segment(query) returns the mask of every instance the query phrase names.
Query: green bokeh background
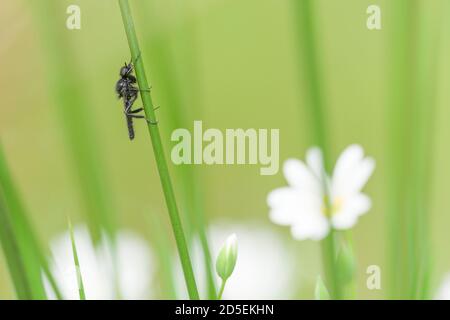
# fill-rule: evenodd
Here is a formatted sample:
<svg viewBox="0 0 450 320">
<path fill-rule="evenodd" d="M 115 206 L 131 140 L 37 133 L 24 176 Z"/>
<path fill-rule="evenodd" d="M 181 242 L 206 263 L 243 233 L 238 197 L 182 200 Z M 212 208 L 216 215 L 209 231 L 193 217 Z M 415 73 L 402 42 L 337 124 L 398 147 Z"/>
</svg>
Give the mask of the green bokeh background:
<svg viewBox="0 0 450 320">
<path fill-rule="evenodd" d="M 145 42 L 144 33 L 150 28 L 171 36 L 172 62 L 176 71 L 180 98 L 197 103 L 186 111 L 188 128 L 192 128 L 192 120 L 203 120 L 204 127 L 224 128 L 280 128 L 280 166 L 287 157 L 304 158 L 309 139 L 302 77 L 298 74 L 298 55 L 291 3 L 286 0 L 152 0 L 160 23 L 156 23 L 140 8 L 145 0 L 131 1 L 141 43 Z M 382 298 L 386 286 L 383 280 L 381 291 L 368 291 L 365 286 L 365 270 L 368 265 L 386 266 L 386 165 L 388 136 L 386 130 L 388 87 L 388 34 L 395 25 L 390 16 L 388 0 L 316 0 L 317 34 L 323 78 L 323 91 L 326 97 L 326 116 L 331 136 L 333 161 L 348 144 L 359 143 L 377 162 L 376 171 L 365 190 L 373 199 L 373 208 L 357 224 L 353 234 L 358 264 L 358 292 L 360 298 Z M 0 136 L 19 190 L 42 240 L 47 241 L 67 228 L 67 215 L 75 222 L 85 221 L 76 181 L 57 109 L 64 107 L 55 103 L 47 79 L 46 50 L 29 1 L 9 0 L 0 2 L 0 51 L 1 63 Z M 84 91 L 99 144 L 96 150 L 104 165 L 120 225 L 135 230 L 152 241 L 151 229 L 142 217 L 150 213 L 167 223 L 166 210 L 148 136 L 143 123 L 137 123 L 137 139 L 129 143 L 120 104 L 113 91 L 120 65 L 130 57 L 117 2 L 112 0 L 56 0 L 58 10 L 48 12 L 47 19 L 56 19 L 70 46 L 70 58 L 79 73 L 79 82 Z M 202 166 L 197 169 L 204 191 L 205 211 L 209 220 L 254 221 L 270 226 L 298 249 L 293 261 L 301 261 L 303 282 L 299 289 L 299 298 L 311 298 L 316 274 L 320 271 L 319 244 L 311 241 L 297 242 L 290 237 L 288 229 L 270 225 L 266 198 L 268 191 L 285 184 L 281 172 L 273 176 L 259 176 L 259 166 L 228 165 L 224 166 Z M 435 96 L 435 121 L 433 127 L 434 153 L 430 155 L 432 183 L 430 215 L 434 272 L 432 284 L 436 287 L 446 271 L 450 271 L 448 193 L 450 151 L 448 147 L 450 104 L 449 25 L 450 6 L 446 0 L 425 0 L 421 3 L 430 11 L 442 35 L 436 56 L 438 63 Z M 156 103 L 162 107 L 157 111 L 167 155 L 173 145 L 169 138 L 167 102 L 158 91 L 160 76 L 151 71 L 156 61 L 147 47 L 141 46 Z M 382 31 L 369 31 L 366 27 L 366 9 L 372 3 L 382 7 Z M 65 28 L 66 8 L 70 4 L 81 5 L 82 29 L 71 31 Z M 15 297 L 4 259 L 0 254 L 0 299 Z M 178 194 L 180 185 L 175 177 L 175 190 Z M 191 63 L 192 55 L 195 59 L 195 71 Z"/>
</svg>

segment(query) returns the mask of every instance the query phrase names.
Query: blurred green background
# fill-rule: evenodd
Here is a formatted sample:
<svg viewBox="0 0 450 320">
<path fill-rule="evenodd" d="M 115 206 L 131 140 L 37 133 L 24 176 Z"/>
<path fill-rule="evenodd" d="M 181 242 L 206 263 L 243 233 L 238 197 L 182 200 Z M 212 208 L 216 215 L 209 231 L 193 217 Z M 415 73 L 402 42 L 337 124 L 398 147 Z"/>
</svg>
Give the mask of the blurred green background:
<svg viewBox="0 0 450 320">
<path fill-rule="evenodd" d="M 136 121 L 136 138 L 132 143 L 128 139 L 120 103 L 113 91 L 119 68 L 130 56 L 117 2 L 112 0 L 60 0 L 20 1 L 9 0 L 0 2 L 0 47 L 1 67 L 0 137 L 15 179 L 39 235 L 44 243 L 67 228 L 67 215 L 76 223 L 86 220 L 69 140 L 65 138 L 60 108 L 65 108 L 64 99 L 53 99 L 51 74 L 56 67 L 64 75 L 65 66 L 75 72 L 74 83 L 85 98 L 84 106 L 93 135 L 80 136 L 84 139 L 94 139 L 96 160 L 101 168 L 119 225 L 137 231 L 152 241 L 153 233 L 143 217 L 151 214 L 167 225 L 167 216 L 153 155 L 144 124 Z M 164 85 L 167 75 L 161 72 L 158 53 L 151 49 L 154 40 L 169 51 L 166 63 L 172 67 L 176 96 L 184 107 L 183 127 L 192 128 L 193 120 L 202 120 L 206 128 L 280 128 L 280 166 L 287 157 L 303 158 L 309 143 L 304 84 L 299 72 L 299 56 L 291 0 L 132 0 L 131 4 L 155 103 L 161 107 L 157 112 L 167 155 L 171 149 L 170 134 L 174 125 L 169 112 L 174 93 Z M 369 0 L 315 0 L 317 36 L 333 162 L 346 145 L 358 142 L 377 162 L 376 171 L 365 190 L 373 199 L 373 209 L 359 220 L 353 234 L 358 264 L 358 296 L 362 298 L 382 298 L 386 285 L 384 277 L 381 291 L 370 291 L 365 287 L 367 265 L 386 266 L 386 195 L 388 150 L 386 146 L 390 138 L 387 129 L 389 85 L 389 34 L 396 25 L 389 11 L 393 1 Z M 198 166 L 195 171 L 203 191 L 204 211 L 209 221 L 230 220 L 234 223 L 253 221 L 268 226 L 285 238 L 287 246 L 294 245 L 296 254 L 291 260 L 300 262 L 298 298 L 311 298 L 316 276 L 321 267 L 318 242 L 298 242 L 290 237 L 288 229 L 272 225 L 269 220 L 266 196 L 269 191 L 286 183 L 281 172 L 273 176 L 259 176 L 259 166 Z M 450 217 L 447 208 L 450 152 L 448 147 L 450 104 L 449 25 L 450 6 L 446 0 L 419 1 L 432 24 L 431 29 L 441 32 L 440 43 L 433 52 L 437 64 L 436 79 L 428 79 L 434 84 L 433 121 L 429 134 L 435 147 L 430 155 L 431 199 L 427 213 L 431 220 L 431 246 L 433 254 L 433 289 L 438 285 L 444 273 L 450 270 L 449 232 Z M 380 5 L 382 12 L 382 31 L 369 31 L 366 27 L 366 8 L 372 4 Z M 0 254 L 0 299 L 15 297 L 4 259 Z M 66 30 L 66 8 L 70 3 L 81 6 L 81 30 Z M 45 30 L 52 30 L 64 40 L 48 45 Z M 177 196 L 182 185 L 171 164 Z M 53 58 L 64 55 L 55 66 L 49 65 Z M 72 98 L 69 90 L 64 97 L 69 104 Z"/>
</svg>

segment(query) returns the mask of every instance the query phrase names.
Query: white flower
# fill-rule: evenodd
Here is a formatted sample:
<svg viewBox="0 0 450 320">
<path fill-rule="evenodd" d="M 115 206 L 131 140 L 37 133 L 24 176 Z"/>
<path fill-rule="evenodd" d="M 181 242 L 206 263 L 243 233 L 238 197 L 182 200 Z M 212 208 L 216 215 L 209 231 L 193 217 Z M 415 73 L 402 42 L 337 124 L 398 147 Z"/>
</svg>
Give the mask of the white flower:
<svg viewBox="0 0 450 320">
<path fill-rule="evenodd" d="M 289 246 L 278 234 L 269 228 L 261 226 L 255 223 L 238 224 L 232 223 L 220 223 L 209 227 L 209 243 L 213 259 L 217 256 L 224 242 L 230 234 L 235 233 L 238 239 L 239 252 L 236 264 L 232 275 L 228 278 L 222 298 L 243 300 L 248 299 L 290 299 L 297 289 L 294 278 L 298 269 L 298 263 L 293 250 L 288 250 Z M 190 252 L 194 267 L 198 287 L 202 298 L 207 298 L 206 284 L 202 251 L 199 243 L 195 242 L 193 248 Z M 176 258 L 177 267 L 176 274 L 176 286 L 180 298 L 187 298 L 186 288 L 177 256 Z M 217 275 L 216 280 L 216 289 L 218 289 L 221 281 Z"/>
<path fill-rule="evenodd" d="M 294 238 L 301 240 L 306 239 L 319 240 L 324 238 L 328 233 L 331 226 L 336 229 L 348 229 L 354 226 L 359 216 L 367 212 L 371 206 L 371 199 L 361 192 L 372 173 L 375 167 L 375 161 L 371 158 L 365 157 L 362 147 L 358 145 L 351 145 L 345 149 L 338 159 L 331 178 L 327 176 L 324 170 L 321 150 L 317 148 L 310 148 L 306 155 L 306 164 L 296 159 L 289 159 L 284 164 L 283 172 L 289 186 L 273 190 L 268 196 L 268 204 L 270 208 L 270 219 L 277 224 L 291 226 L 291 232 Z M 327 189 L 329 196 L 323 191 Z M 327 209 L 329 203 L 330 210 Z"/>
<path fill-rule="evenodd" d="M 444 279 L 439 289 L 435 298 L 437 300 L 450 300 L 450 274 L 447 274 L 444 278 Z"/>
<path fill-rule="evenodd" d="M 153 269 L 151 252 L 145 241 L 135 234 L 128 231 L 118 231 L 116 249 L 113 253 L 112 247 L 108 241 L 101 241 L 100 246 L 94 247 L 87 228 L 83 226 L 74 228 L 74 234 L 80 266 L 81 274 L 87 299 L 103 299 L 107 300 L 119 298 L 126 299 L 142 299 L 149 298 Z M 74 300 L 79 299 L 79 294 L 77 280 L 77 275 L 74 263 L 69 231 L 65 232 L 50 243 L 53 261 L 50 265 L 50 270 L 53 274 L 64 299 Z M 55 299 L 56 297 L 47 280 L 44 279 L 45 286 L 47 294 L 50 299 Z"/>
</svg>

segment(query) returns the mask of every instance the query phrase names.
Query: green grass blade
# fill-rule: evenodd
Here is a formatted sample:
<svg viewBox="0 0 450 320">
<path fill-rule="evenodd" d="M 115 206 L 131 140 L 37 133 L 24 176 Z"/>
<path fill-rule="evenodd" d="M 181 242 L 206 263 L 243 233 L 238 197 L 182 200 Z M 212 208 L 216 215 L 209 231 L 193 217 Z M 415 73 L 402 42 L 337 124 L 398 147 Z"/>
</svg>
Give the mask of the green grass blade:
<svg viewBox="0 0 450 320">
<path fill-rule="evenodd" d="M 325 99 L 322 89 L 323 84 L 318 56 L 315 20 L 314 1 L 308 0 L 292 0 L 295 15 L 296 31 L 298 36 L 299 54 L 299 60 L 302 68 L 300 72 L 305 79 L 306 88 L 305 92 L 309 93 L 307 105 L 311 126 L 310 131 L 312 132 L 313 144 L 319 146 L 323 151 L 325 169 L 330 170 L 330 151 L 325 114 Z M 342 295 L 342 290 L 339 283 L 338 270 L 336 262 L 337 250 L 335 239 L 335 231 L 332 229 L 328 236 L 321 242 L 322 252 L 322 258 L 324 267 L 326 284 L 333 299 L 340 299 Z M 326 185 L 323 185 L 325 194 L 328 192 Z"/>
<path fill-rule="evenodd" d="M 304 78 L 307 86 L 304 91 L 309 93 L 307 97 L 308 101 L 307 105 L 309 106 L 308 113 L 311 125 L 309 129 L 312 133 L 313 144 L 320 146 L 324 154 L 325 167 L 330 170 L 329 157 L 330 150 L 325 115 L 325 99 L 322 89 L 323 83 L 321 74 L 322 73 L 318 59 L 318 55 L 316 34 L 318 33 L 315 24 L 315 20 L 314 1 L 308 0 L 299 1 L 297 0 L 292 0 L 295 11 L 295 19 L 297 30 L 299 50 L 300 54 L 298 59 L 301 63 L 301 68 L 300 72 Z"/>
<path fill-rule="evenodd" d="M 392 3 L 390 8 L 392 25 L 387 27 L 389 31 L 388 40 L 389 55 L 388 76 L 388 86 L 389 90 L 387 108 L 387 151 L 388 159 L 386 188 L 387 194 L 387 207 L 388 237 L 387 246 L 389 271 L 388 279 L 388 291 L 389 298 L 405 298 L 405 294 L 408 280 L 411 276 L 408 272 L 412 266 L 408 269 L 408 255 L 406 239 L 408 231 L 406 222 L 409 220 L 405 213 L 406 209 L 404 200 L 406 196 L 404 188 L 407 183 L 407 173 L 404 164 L 408 162 L 408 149 L 405 137 L 408 122 L 405 117 L 409 114 L 412 71 L 411 68 L 412 36 L 410 31 L 412 27 L 410 0 L 399 0 Z"/>
<path fill-rule="evenodd" d="M 389 41 L 390 64 L 389 85 L 390 89 L 388 107 L 388 168 L 387 173 L 388 211 L 388 229 L 389 297 L 397 299 L 402 298 L 412 299 L 427 296 L 431 269 L 430 241 L 429 237 L 430 181 L 432 163 L 436 76 L 440 21 L 442 17 L 435 12 L 442 12 L 441 3 L 437 2 L 424 5 L 419 1 L 400 0 L 392 3 L 390 10 L 392 12 Z"/>
<path fill-rule="evenodd" d="M 85 294 L 82 276 L 81 270 L 80 266 L 77 252 L 75 239 L 72 225 L 70 221 L 70 219 L 68 223 L 69 225 L 69 229 L 73 255 L 75 267 L 76 269 L 77 283 L 79 291 L 80 300 L 86 300 L 86 296 Z"/>
<path fill-rule="evenodd" d="M 440 33 L 442 22 L 443 3 L 436 2 L 432 5 L 422 5 L 420 1 L 415 0 L 411 2 L 416 29 L 414 57 L 415 74 L 412 93 L 413 97 L 410 110 L 412 127 L 410 138 L 413 143 L 410 168 L 412 172 L 409 193 L 410 212 L 412 216 L 410 221 L 414 223 L 414 236 L 411 240 L 412 251 L 416 251 L 416 260 L 414 261 L 416 273 L 410 286 L 410 297 L 415 298 L 427 297 L 429 292 L 429 279 L 431 275 L 431 249 L 429 235 L 431 180 L 431 171 L 433 159 L 434 124 L 436 105 L 435 98 L 436 94 L 437 72 Z"/>
<path fill-rule="evenodd" d="M 160 134 L 156 119 L 151 96 L 148 90 L 149 88 L 147 79 L 141 54 L 128 1 L 126 0 L 118 0 L 132 58 L 135 63 L 135 71 L 139 87 L 142 91 L 141 97 L 148 122 L 148 129 L 152 143 L 153 149 L 165 199 L 177 246 L 190 298 L 193 299 L 198 299 L 199 297 L 188 249 L 178 210 L 171 180 L 164 152 Z"/>
<path fill-rule="evenodd" d="M 24 270 L 24 275 L 27 279 L 27 286 L 33 299 L 45 299 L 46 297 L 41 275 L 41 270 L 46 273 L 51 282 L 55 283 L 49 271 L 45 257 L 38 243 L 37 238 L 32 229 L 25 210 L 19 196 L 9 172 L 4 154 L 0 145 L 0 189 L 3 199 L 3 219 L 5 223 L 4 237 L 4 241 L 9 242 L 6 235 L 11 236 L 11 246 L 17 249 L 16 254 L 20 256 L 20 262 L 17 257 L 13 260 L 17 267 Z M 11 248 L 5 248 L 5 251 L 9 252 L 8 256 L 11 258 Z M 25 287 L 21 284 L 18 289 L 22 292 Z M 55 284 L 55 293 L 59 292 Z"/>
<path fill-rule="evenodd" d="M 16 293 L 17 297 L 22 300 L 28 300 L 33 299 L 33 297 L 28 279 L 26 275 L 26 268 L 23 260 L 21 256 L 17 237 L 15 235 L 10 219 L 10 215 L 7 211 L 6 204 L 2 193 L 0 193 L 0 241 L 9 270 Z"/>
</svg>

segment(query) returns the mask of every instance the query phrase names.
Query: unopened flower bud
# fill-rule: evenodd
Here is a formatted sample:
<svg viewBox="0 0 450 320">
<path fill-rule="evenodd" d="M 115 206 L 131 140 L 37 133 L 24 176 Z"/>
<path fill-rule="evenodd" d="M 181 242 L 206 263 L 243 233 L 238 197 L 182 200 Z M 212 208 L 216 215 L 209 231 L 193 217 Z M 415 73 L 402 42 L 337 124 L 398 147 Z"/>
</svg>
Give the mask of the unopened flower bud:
<svg viewBox="0 0 450 320">
<path fill-rule="evenodd" d="M 225 243 L 222 247 L 217 258 L 216 263 L 216 272 L 224 282 L 230 277 L 234 269 L 236 263 L 237 257 L 237 237 L 234 233 L 227 238 Z"/>
</svg>

